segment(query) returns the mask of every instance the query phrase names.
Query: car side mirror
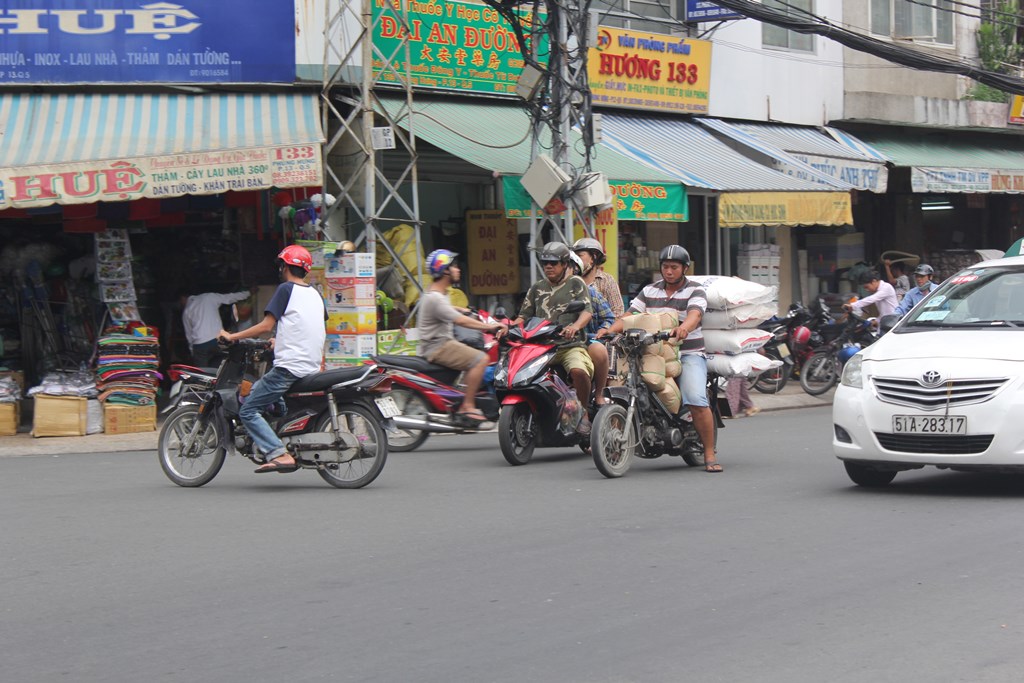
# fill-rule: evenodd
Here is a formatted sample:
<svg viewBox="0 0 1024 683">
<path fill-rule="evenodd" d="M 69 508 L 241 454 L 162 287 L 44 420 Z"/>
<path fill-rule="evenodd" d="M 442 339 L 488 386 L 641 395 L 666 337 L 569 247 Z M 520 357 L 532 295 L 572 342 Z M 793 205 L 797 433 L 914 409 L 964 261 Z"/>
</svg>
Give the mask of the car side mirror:
<svg viewBox="0 0 1024 683">
<path fill-rule="evenodd" d="M 878 321 L 878 326 L 879 334 L 885 334 L 896 326 L 900 318 L 898 315 L 890 314 L 881 317 Z"/>
</svg>

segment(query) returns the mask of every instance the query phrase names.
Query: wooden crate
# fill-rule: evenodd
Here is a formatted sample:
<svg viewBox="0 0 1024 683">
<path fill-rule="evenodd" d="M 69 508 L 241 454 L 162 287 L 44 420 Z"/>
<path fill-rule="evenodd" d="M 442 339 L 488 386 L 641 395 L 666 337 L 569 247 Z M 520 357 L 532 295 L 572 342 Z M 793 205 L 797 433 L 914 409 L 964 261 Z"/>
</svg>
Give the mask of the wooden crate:
<svg viewBox="0 0 1024 683">
<path fill-rule="evenodd" d="M 16 434 L 20 421 L 20 402 L 16 401 L 0 403 L 0 436 L 12 436 Z"/>
<path fill-rule="evenodd" d="M 87 418 L 87 399 L 83 397 L 52 396 L 43 394 L 37 394 L 34 399 L 32 436 L 37 437 L 64 436 L 80 436 L 86 434 Z"/>
<path fill-rule="evenodd" d="M 104 408 L 104 431 L 108 434 L 119 434 L 150 431 L 156 430 L 156 421 L 157 409 L 155 404 L 146 406 L 134 406 L 105 403 Z"/>
</svg>

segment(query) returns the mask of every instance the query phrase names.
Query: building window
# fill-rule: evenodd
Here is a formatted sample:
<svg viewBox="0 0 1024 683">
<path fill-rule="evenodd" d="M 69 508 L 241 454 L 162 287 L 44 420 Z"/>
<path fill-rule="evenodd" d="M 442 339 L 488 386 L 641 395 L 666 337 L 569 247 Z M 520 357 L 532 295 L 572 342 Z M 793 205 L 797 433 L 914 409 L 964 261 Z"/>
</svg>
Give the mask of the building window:
<svg viewBox="0 0 1024 683">
<path fill-rule="evenodd" d="M 941 44 L 952 45 L 954 41 L 954 16 L 952 0 L 871 0 L 871 30 L 873 34 L 887 36 L 900 40 L 911 40 Z"/>
<path fill-rule="evenodd" d="M 762 27 L 762 37 L 763 45 L 797 51 L 814 52 L 814 35 L 799 33 L 763 22 Z M 799 18 L 810 19 L 810 14 L 813 9 L 811 0 L 762 0 L 765 6 L 780 10 Z"/>
<path fill-rule="evenodd" d="M 669 34 L 681 30 L 681 26 L 674 15 L 673 5 L 667 0 L 592 0 L 591 9 L 600 13 L 600 21 L 601 25 L 628 29 L 636 31 Z M 640 17 L 663 20 L 661 21 L 645 21 Z M 604 15 L 605 11 L 611 11 L 616 16 Z M 638 18 L 627 18 L 629 14 L 638 15 Z"/>
</svg>

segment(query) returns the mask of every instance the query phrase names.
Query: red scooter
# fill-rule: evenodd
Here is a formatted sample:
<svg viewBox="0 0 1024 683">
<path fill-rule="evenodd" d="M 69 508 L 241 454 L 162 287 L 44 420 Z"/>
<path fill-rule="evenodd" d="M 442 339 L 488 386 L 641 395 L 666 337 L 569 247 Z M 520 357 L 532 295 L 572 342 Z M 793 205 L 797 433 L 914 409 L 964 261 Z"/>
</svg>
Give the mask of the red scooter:
<svg viewBox="0 0 1024 683">
<path fill-rule="evenodd" d="M 584 451 L 588 451 L 590 439 L 577 434 L 576 429 L 586 413 L 586 403 L 579 400 L 561 367 L 553 367 L 551 362 L 558 349 L 563 327 L 551 321 L 534 317 L 521 326 L 510 329 L 494 377 L 494 386 L 501 405 L 498 425 L 500 450 L 510 465 L 522 465 L 529 462 L 536 447 L 580 446 Z M 566 308 L 567 313 L 580 312 L 586 305 L 582 302 L 572 302 Z"/>
<path fill-rule="evenodd" d="M 386 432 L 390 452 L 405 452 L 414 450 L 422 445 L 431 433 L 459 433 L 474 432 L 492 428 L 499 415 L 499 404 L 490 389 L 489 377 L 493 374 L 493 364 L 498 358 L 498 345 L 492 334 L 484 333 L 460 338 L 463 342 L 486 351 L 492 366 L 485 376 L 483 386 L 476 396 L 476 403 L 488 422 L 465 421 L 456 414 L 465 396 L 464 388 L 457 384 L 461 372 L 431 363 L 419 356 L 381 355 L 372 357 L 372 362 L 384 370 L 392 381 L 391 395 L 402 414 L 393 418 Z M 474 310 L 470 313 L 485 323 L 497 323 L 486 310 Z"/>
</svg>

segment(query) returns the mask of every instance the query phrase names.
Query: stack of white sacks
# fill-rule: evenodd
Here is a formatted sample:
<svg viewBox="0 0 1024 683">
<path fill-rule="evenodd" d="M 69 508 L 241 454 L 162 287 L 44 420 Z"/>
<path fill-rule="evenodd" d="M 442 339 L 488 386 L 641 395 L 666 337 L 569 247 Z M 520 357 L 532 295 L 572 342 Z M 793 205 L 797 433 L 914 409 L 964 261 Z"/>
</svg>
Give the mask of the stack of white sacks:
<svg viewBox="0 0 1024 683">
<path fill-rule="evenodd" d="M 709 371 L 724 377 L 754 377 L 770 369 L 780 366 L 782 361 L 772 359 L 757 352 L 773 337 L 770 332 L 758 329 L 758 325 L 777 314 L 777 287 L 764 285 L 734 277 L 699 275 L 688 278 L 701 284 L 706 292 L 708 307 L 701 322 Z"/>
</svg>

